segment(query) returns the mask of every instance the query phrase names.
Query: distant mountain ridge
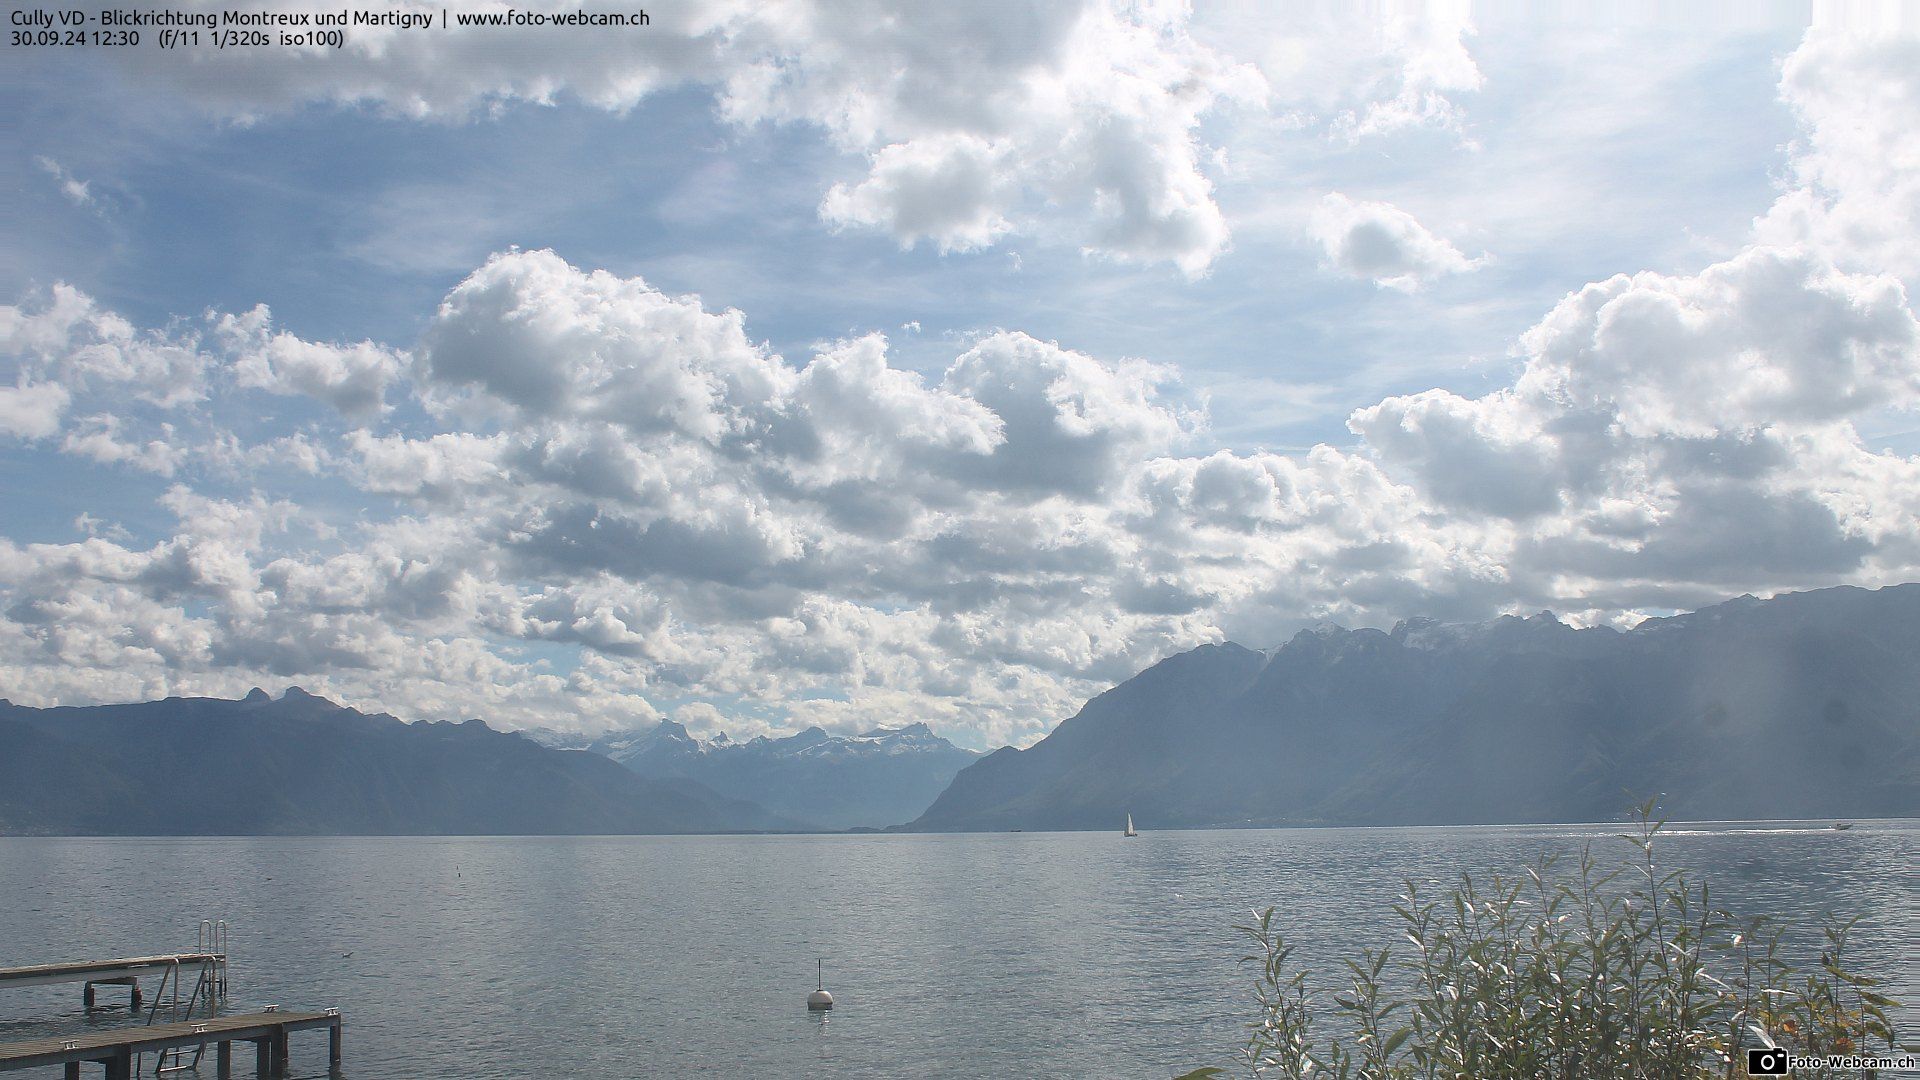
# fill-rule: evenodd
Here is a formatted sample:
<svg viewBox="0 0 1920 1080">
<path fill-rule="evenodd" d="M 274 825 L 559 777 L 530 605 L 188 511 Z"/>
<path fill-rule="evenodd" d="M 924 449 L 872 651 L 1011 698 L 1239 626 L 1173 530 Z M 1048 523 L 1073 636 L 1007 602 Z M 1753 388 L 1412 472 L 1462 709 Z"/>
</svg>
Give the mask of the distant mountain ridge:
<svg viewBox="0 0 1920 1080">
<path fill-rule="evenodd" d="M 1661 792 L 1669 814 L 1694 819 L 1909 815 L 1920 813 L 1920 584 L 1872 590 L 1844 587 L 1759 600 L 1745 597 L 1688 614 L 1646 621 L 1630 631 L 1572 628 L 1548 614 L 1459 625 L 1414 618 L 1388 631 L 1318 626 L 1265 653 L 1232 644 L 1209 645 L 1169 658 L 1099 696 L 1032 748 L 1000 750 L 965 769 L 910 829 L 1117 829 L 1129 811 L 1143 829 L 1216 825 L 1489 823 L 1613 819 L 1635 798 Z"/>
<path fill-rule="evenodd" d="M 520 735 L 495 731 L 482 722 L 408 724 L 386 714 L 364 714 L 295 688 L 276 701 L 258 688 L 241 700 L 179 697 L 136 704 L 35 709 L 0 700 L 0 834 L 165 835 L 686 833 L 798 829 L 804 824 L 682 779 L 649 780 L 594 754 L 546 748 Z"/>
<path fill-rule="evenodd" d="M 665 719 L 651 729 L 602 737 L 588 746 L 646 777 L 692 779 L 723 795 L 754 800 L 776 813 L 807 820 L 829 829 L 890 826 L 909 821 L 925 811 L 958 771 L 982 757 L 979 753 L 957 747 L 923 723 L 876 729 L 857 736 L 837 736 L 815 727 L 778 739 L 763 736 L 737 743 L 722 733 L 711 739 L 698 739 L 679 723 Z"/>
</svg>

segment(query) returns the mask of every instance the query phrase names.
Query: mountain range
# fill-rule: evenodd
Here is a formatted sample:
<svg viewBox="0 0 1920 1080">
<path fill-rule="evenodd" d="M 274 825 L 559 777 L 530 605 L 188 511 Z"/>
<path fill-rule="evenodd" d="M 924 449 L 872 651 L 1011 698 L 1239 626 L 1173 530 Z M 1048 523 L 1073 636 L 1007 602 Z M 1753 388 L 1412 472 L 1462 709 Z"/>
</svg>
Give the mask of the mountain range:
<svg viewBox="0 0 1920 1080">
<path fill-rule="evenodd" d="M 242 699 L 185 698 L 121 705 L 31 708 L 0 700 L 0 834 L 412 834 L 688 833 L 889 827 L 914 830 L 1116 829 L 1130 813 L 1142 829 L 1247 825 L 1492 823 L 1611 820 L 1652 794 L 1675 819 L 1898 817 L 1920 815 L 1920 583 L 1870 590 L 1844 587 L 1757 600 L 1750 596 L 1623 630 L 1572 627 L 1548 613 L 1461 625 L 1414 618 L 1387 630 L 1317 625 L 1264 652 L 1222 642 L 1169 657 L 1095 698 L 1032 747 L 976 755 L 915 724 L 840 737 L 815 728 L 782 738 L 700 740 L 672 721 L 567 750 L 470 721 L 414 724 L 341 706 L 293 687 L 277 700 L 257 689 Z"/>
<path fill-rule="evenodd" d="M 259 689 L 239 700 L 177 697 L 137 704 L 36 709 L 0 700 L 0 834 L 234 835 L 275 834 L 558 834 L 722 832 L 794 829 L 803 826 L 751 802 L 724 797 L 691 780 L 645 778 L 597 754 L 547 748 L 519 735 L 495 731 L 482 722 L 413 723 L 343 707 L 295 688 L 276 701 Z"/>
<path fill-rule="evenodd" d="M 647 778 L 693 780 L 724 796 L 757 802 L 773 813 L 830 829 L 873 828 L 906 822 L 923 813 L 959 771 L 982 757 L 978 752 L 957 747 L 921 723 L 878 729 L 856 736 L 834 736 L 815 726 L 785 738 L 758 737 L 737 743 L 722 733 L 707 741 L 692 736 L 682 724 L 664 720 L 645 732 L 608 735 L 587 746 Z"/>
<path fill-rule="evenodd" d="M 967 768 L 909 828 L 919 830 L 1118 829 L 1129 812 L 1142 829 L 1204 826 L 1605 821 L 1656 793 L 1668 815 L 1694 820 L 1920 814 L 1920 584 L 1869 590 L 1845 587 L 1758 600 L 1747 596 L 1689 614 L 1645 620 L 1629 631 L 1572 627 L 1547 613 L 1467 625 L 1412 619 L 1388 631 L 1319 625 L 1266 652 L 1231 644 L 1208 645 L 1169 658 L 1095 698 L 1031 748 L 1003 748 Z"/>
</svg>

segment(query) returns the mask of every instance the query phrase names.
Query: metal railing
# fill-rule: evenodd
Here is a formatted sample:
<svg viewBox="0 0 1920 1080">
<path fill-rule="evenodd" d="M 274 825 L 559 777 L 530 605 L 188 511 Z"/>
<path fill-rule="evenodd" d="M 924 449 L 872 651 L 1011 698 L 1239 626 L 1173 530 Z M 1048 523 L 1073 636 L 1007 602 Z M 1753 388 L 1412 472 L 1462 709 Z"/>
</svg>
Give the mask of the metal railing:
<svg viewBox="0 0 1920 1080">
<path fill-rule="evenodd" d="M 184 1003 L 179 995 L 182 989 L 182 965 L 177 959 L 169 964 L 153 996 L 147 1017 L 148 1026 L 156 1023 L 164 1005 L 168 1014 L 167 1023 L 191 1022 L 198 1014 L 210 1019 L 218 1016 L 221 1004 L 227 996 L 228 928 L 226 920 L 202 920 L 196 930 L 196 950 L 203 958 L 192 965 L 198 970 L 195 985 Z M 207 1043 L 203 1042 L 191 1047 L 174 1047 L 156 1053 L 155 1076 L 197 1069 L 206 1051 Z"/>
</svg>

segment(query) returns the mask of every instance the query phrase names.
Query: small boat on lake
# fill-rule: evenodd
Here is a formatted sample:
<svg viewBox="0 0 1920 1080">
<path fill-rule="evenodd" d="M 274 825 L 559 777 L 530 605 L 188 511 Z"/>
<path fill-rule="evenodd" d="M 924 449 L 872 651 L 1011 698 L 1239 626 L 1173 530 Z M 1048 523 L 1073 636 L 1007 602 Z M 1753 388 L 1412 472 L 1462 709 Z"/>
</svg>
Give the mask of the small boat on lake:
<svg viewBox="0 0 1920 1080">
<path fill-rule="evenodd" d="M 1836 830 L 1843 831 L 1851 829 L 1854 825 L 1850 822 L 1836 822 L 1831 827 Z"/>
<path fill-rule="evenodd" d="M 1135 829 L 1130 813 L 1128 813 L 1126 819 L 1126 825 L 1123 837 L 1137 837 L 1138 834 Z"/>
</svg>

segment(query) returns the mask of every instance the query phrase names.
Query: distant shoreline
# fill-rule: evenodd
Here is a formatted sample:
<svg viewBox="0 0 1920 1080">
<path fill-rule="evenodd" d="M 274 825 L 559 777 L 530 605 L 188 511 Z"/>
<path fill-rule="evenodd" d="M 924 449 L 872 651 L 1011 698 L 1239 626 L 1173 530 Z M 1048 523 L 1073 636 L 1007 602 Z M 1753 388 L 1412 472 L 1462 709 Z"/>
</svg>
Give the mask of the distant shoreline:
<svg viewBox="0 0 1920 1080">
<path fill-rule="evenodd" d="M 1089 829 L 924 830 L 862 828 L 836 831 L 734 831 L 651 833 L 436 833 L 414 832 L 368 833 L 221 833 L 217 834 L 19 833 L 0 831 L 0 840 L 51 839 L 118 840 L 247 840 L 498 839 L 679 839 L 713 837 L 821 838 L 914 836 L 1061 835 L 1119 835 L 1119 830 Z M 1366 825 L 1327 824 L 1178 826 L 1142 831 L 1143 836 L 1151 833 L 1392 831 L 1413 830 L 1569 829 L 1591 830 L 1616 829 L 1627 822 L 1571 822 L 1514 822 Z M 1832 818 L 1790 818 L 1670 820 L 1663 831 L 1667 835 L 1686 835 L 1686 829 L 1711 827 L 1715 831 L 1733 831 L 1742 827 L 1781 826 L 1779 832 L 1840 832 L 1831 827 L 1836 820 L 1853 824 L 1847 835 L 1872 834 L 1877 826 L 1896 825 L 1896 832 L 1920 828 L 1920 817 L 1852 817 L 1837 814 Z"/>
</svg>

